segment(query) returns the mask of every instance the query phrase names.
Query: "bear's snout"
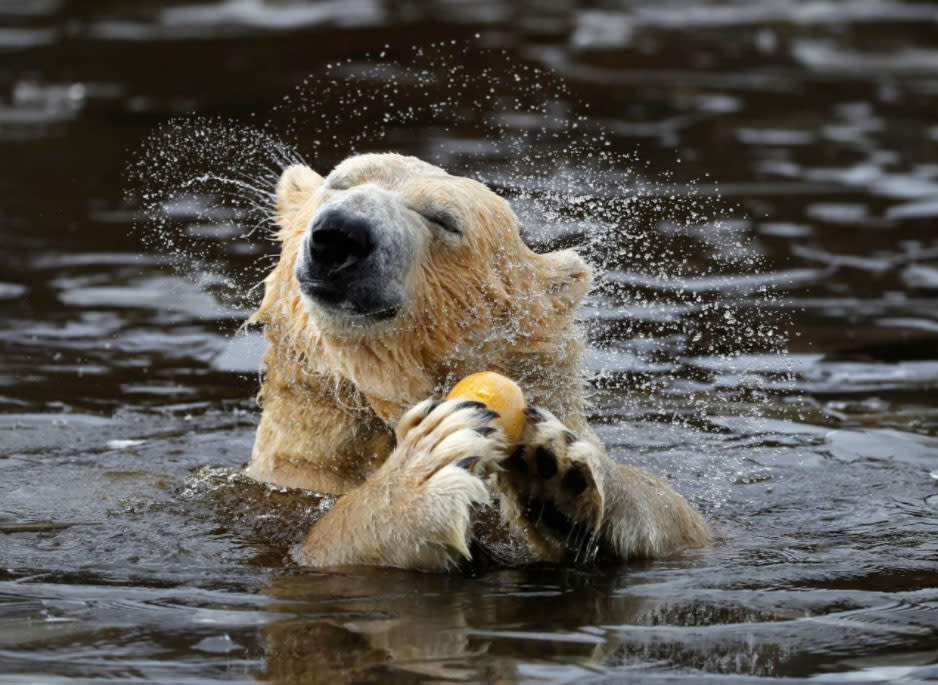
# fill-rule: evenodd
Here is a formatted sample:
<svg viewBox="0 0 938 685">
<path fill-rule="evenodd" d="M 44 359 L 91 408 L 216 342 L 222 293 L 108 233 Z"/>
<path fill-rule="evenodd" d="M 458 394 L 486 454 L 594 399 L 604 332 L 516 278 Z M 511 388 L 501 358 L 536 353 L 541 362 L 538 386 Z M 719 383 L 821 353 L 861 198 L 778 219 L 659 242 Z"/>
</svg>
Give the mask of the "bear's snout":
<svg viewBox="0 0 938 685">
<path fill-rule="evenodd" d="M 379 320 L 395 316 L 400 308 L 408 270 L 412 261 L 407 253 L 406 242 L 399 239 L 400 233 L 392 229 L 389 221 L 372 203 L 362 202 L 354 203 L 355 196 L 349 196 L 344 201 L 345 206 L 326 206 L 314 215 L 299 255 L 295 273 L 301 292 L 321 309 L 334 313 L 349 315 L 364 315 Z"/>
<path fill-rule="evenodd" d="M 376 242 L 372 226 L 369 221 L 340 210 L 330 210 L 318 216 L 312 225 L 308 245 L 308 255 L 311 275 L 323 277 L 330 280 L 352 270 L 368 257 L 374 250 Z"/>
</svg>

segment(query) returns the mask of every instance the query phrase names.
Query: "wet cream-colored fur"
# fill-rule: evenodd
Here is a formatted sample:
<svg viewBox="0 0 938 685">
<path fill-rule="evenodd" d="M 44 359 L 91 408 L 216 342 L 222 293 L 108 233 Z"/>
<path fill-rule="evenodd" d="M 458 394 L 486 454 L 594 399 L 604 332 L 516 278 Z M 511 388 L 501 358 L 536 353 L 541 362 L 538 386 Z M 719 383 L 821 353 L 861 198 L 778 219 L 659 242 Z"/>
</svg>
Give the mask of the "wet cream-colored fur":
<svg viewBox="0 0 938 685">
<path fill-rule="evenodd" d="M 248 473 L 260 481 L 343 496 L 293 553 L 300 563 L 318 566 L 365 564 L 441 570 L 455 567 L 482 546 L 507 563 L 663 556 L 710 540 L 704 520 L 663 480 L 640 469 L 613 464 L 586 423 L 580 363 L 584 345 L 572 315 L 590 285 L 590 270 L 572 250 L 536 255 L 520 239 L 517 219 L 507 202 L 478 182 L 453 176 L 419 159 L 392 154 L 352 156 L 324 178 L 302 164 L 286 168 L 277 187 L 277 220 L 282 247 L 279 262 L 265 281 L 264 301 L 250 321 L 263 324 L 269 341 L 260 400 L 263 411 Z M 375 320 L 322 307 L 301 293 L 295 272 L 312 222 L 324 207 L 341 206 L 345 199 L 381 206 L 382 216 L 395 217 L 395 230 L 407 230 L 408 260 L 401 285 L 404 305 L 390 318 Z M 507 446 L 488 412 L 456 402 L 435 402 L 461 377 L 480 370 L 496 370 L 519 382 L 531 407 L 520 446 Z M 442 217 L 459 231 L 441 228 Z"/>
</svg>

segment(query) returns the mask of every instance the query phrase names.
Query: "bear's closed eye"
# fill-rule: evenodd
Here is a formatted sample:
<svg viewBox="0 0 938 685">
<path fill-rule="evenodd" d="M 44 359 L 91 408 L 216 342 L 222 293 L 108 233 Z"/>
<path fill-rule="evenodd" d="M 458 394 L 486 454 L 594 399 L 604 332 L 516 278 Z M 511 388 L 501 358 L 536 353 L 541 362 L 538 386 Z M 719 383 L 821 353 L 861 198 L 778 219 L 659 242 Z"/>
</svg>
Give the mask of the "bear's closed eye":
<svg viewBox="0 0 938 685">
<path fill-rule="evenodd" d="M 424 210 L 420 214 L 430 223 L 453 235 L 463 235 L 458 221 L 453 217 L 446 214 L 431 212 Z"/>
</svg>

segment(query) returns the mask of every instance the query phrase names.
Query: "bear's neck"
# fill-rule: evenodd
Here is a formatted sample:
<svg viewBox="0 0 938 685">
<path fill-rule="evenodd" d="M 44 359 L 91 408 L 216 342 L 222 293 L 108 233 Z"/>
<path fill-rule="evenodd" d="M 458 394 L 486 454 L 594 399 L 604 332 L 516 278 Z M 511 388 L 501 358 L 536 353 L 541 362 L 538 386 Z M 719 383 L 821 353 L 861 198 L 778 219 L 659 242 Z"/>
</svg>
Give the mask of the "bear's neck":
<svg viewBox="0 0 938 685">
<path fill-rule="evenodd" d="M 393 425 L 408 408 L 430 396 L 444 396 L 455 383 L 467 375 L 484 370 L 497 371 L 515 380 L 522 387 L 530 404 L 546 408 L 563 420 L 576 424 L 583 420 L 583 383 L 580 365 L 583 351 L 582 336 L 572 323 L 564 322 L 559 328 L 537 334 L 509 334 L 496 328 L 484 334 L 463 333 L 463 338 L 442 339 L 438 328 L 411 327 L 404 331 L 352 341 L 324 334 L 320 336 L 320 353 L 317 360 L 317 371 L 349 381 L 383 421 Z"/>
</svg>

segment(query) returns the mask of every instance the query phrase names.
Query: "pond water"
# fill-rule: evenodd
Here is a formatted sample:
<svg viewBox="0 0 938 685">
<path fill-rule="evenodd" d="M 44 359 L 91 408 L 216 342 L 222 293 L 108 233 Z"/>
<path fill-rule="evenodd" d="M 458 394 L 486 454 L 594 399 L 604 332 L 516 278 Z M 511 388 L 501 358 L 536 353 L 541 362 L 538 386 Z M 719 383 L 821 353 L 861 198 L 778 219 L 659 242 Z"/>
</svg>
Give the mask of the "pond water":
<svg viewBox="0 0 938 685">
<path fill-rule="evenodd" d="M 834 682 L 938 681 L 938 9 L 928 1 L 684 2 L 589 3 L 579 10 L 562 3 L 178 2 L 18 0 L 0 9 L 0 681 L 29 683 L 77 680 L 539 681 L 744 682 L 781 678 Z M 301 157 L 324 172 L 353 149 L 412 153 L 487 182 L 513 200 L 537 249 L 576 246 L 602 271 L 584 309 L 597 430 L 613 456 L 667 475 L 710 519 L 722 543 L 669 560 L 598 569 L 543 567 L 454 577 L 373 569 L 313 573 L 290 565 L 285 550 L 320 510 L 318 498 L 255 487 L 238 476 L 252 445 L 261 338 L 237 332 L 258 292 L 252 289 L 277 252 L 256 209 L 285 161 Z M 199 175 L 222 175 L 222 181 L 184 185 Z"/>
</svg>

